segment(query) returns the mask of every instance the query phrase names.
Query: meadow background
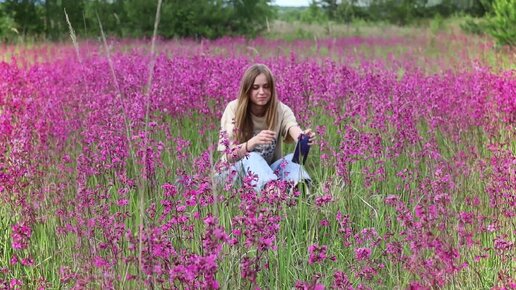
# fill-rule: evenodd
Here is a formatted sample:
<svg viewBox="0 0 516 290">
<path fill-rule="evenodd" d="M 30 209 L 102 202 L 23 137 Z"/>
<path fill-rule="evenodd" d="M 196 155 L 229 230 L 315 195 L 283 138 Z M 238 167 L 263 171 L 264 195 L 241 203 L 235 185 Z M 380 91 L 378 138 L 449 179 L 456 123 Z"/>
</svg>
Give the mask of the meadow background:
<svg viewBox="0 0 516 290">
<path fill-rule="evenodd" d="M 497 30 L 503 40 L 491 31 L 504 14 L 492 7 L 506 3 L 516 11 L 515 1 L 470 2 L 486 4 L 485 12 L 432 13 L 437 7 L 413 11 L 395 1 L 385 1 L 401 18 L 378 14 L 382 9 L 322 1 L 305 8 L 273 8 L 268 1 L 253 1 L 265 10 L 259 26 L 217 34 L 187 33 L 172 25 L 171 15 L 198 15 L 189 4 L 176 11 L 175 1 L 165 1 L 157 19 L 155 2 L 148 10 L 150 25 L 137 24 L 148 18 L 124 18 L 129 8 L 144 1 L 83 1 L 83 27 L 70 10 L 76 6 L 59 1 L 5 1 L 0 4 L 3 17 L 21 2 L 47 18 L 19 18 L 27 21 L 52 20 L 52 9 L 68 8 L 49 31 L 41 23 L 31 26 L 11 15 L 8 25 L 0 51 L 0 289 L 479 289 L 516 289 L 515 267 L 516 103 L 515 53 L 510 41 L 513 30 Z M 284 182 L 258 193 L 251 188 L 251 177 L 240 184 L 217 184 L 213 176 L 229 166 L 219 162 L 220 153 L 216 151 L 221 115 L 226 104 L 235 98 L 244 68 L 255 62 L 266 63 L 276 76 L 279 99 L 292 108 L 302 126 L 318 132 L 318 145 L 312 148 L 306 166 L 315 184 L 290 192 Z M 229 16 L 252 17 L 231 5 L 233 10 L 219 9 L 218 23 L 199 17 L 212 33 Z M 120 5 L 117 23 L 107 4 Z M 96 3 L 107 9 L 86 10 Z M 285 144 L 284 153 L 294 149 L 292 144 Z M 181 27 L 204 27 L 188 22 Z M 473 35 L 471 27 L 485 31 Z"/>
</svg>

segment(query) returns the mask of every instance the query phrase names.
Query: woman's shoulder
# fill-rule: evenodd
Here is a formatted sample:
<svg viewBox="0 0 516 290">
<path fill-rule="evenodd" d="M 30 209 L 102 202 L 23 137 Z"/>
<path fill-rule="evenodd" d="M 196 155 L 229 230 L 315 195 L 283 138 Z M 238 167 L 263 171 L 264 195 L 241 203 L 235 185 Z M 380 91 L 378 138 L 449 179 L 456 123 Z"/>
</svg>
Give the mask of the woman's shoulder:
<svg viewBox="0 0 516 290">
<path fill-rule="evenodd" d="M 289 111 L 293 111 L 292 110 L 289 106 L 284 103 L 280 101 L 278 101 L 278 110 L 280 113 L 284 113 Z"/>
<path fill-rule="evenodd" d="M 226 106 L 225 111 L 229 111 L 234 113 L 235 112 L 237 107 L 238 101 L 237 99 L 230 101 Z"/>
</svg>

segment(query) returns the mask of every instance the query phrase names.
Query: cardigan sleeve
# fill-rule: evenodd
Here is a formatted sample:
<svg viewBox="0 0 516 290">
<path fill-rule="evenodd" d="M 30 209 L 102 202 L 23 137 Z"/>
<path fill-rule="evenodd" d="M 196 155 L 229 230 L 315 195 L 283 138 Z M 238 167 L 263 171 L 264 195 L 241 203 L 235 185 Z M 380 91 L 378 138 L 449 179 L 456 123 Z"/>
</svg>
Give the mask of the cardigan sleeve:
<svg viewBox="0 0 516 290">
<path fill-rule="evenodd" d="M 217 150 L 222 152 L 225 151 L 228 146 L 233 142 L 234 138 L 234 120 L 235 116 L 234 112 L 231 107 L 231 103 L 226 106 L 226 108 L 221 119 L 220 129 L 219 134 L 219 140 Z"/>
<path fill-rule="evenodd" d="M 281 135 L 285 142 L 286 143 L 291 143 L 295 141 L 292 138 L 288 133 L 290 128 L 297 126 L 298 126 L 298 124 L 293 112 L 287 105 L 282 104 L 282 120 L 281 125 L 282 125 L 280 129 Z"/>
</svg>

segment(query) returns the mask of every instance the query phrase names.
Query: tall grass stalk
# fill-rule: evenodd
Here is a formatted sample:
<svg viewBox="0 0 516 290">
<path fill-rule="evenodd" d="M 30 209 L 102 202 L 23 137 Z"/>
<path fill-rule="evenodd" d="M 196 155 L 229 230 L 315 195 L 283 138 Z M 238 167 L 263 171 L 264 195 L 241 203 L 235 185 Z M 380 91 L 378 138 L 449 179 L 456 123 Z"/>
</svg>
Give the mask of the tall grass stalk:
<svg viewBox="0 0 516 290">
<path fill-rule="evenodd" d="M 157 32 L 160 20 L 160 15 L 162 0 L 158 0 L 154 24 L 153 36 L 152 37 L 150 55 L 151 58 L 149 66 L 149 73 L 144 91 L 145 99 L 145 129 L 144 127 L 145 136 L 144 147 L 147 151 L 148 143 L 149 115 L 150 101 L 149 99 L 152 86 L 152 81 L 154 70 L 156 56 L 155 55 L 155 44 L 157 36 Z M 142 187 L 143 187 L 139 192 L 139 199 L 140 209 L 139 213 L 140 217 L 139 230 L 139 266 L 141 270 L 143 267 L 142 261 L 143 241 L 143 234 L 145 222 L 144 208 L 145 200 L 144 189 L 148 188 L 148 179 L 150 175 L 147 166 L 147 152 L 146 150 L 143 159 L 143 171 L 144 175 Z M 149 196 L 152 194 L 150 191 Z"/>
</svg>

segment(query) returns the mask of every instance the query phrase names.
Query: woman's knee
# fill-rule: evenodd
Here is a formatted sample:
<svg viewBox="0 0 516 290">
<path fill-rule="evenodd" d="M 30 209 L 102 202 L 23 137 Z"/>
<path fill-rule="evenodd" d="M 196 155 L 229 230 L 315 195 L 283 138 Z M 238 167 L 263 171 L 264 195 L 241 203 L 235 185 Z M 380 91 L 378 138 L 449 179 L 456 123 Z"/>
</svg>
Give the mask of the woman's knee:
<svg viewBox="0 0 516 290">
<path fill-rule="evenodd" d="M 273 180 L 277 180 L 278 178 L 273 171 L 267 162 L 260 154 L 255 152 L 251 152 L 248 156 L 241 160 L 241 164 L 240 165 L 244 174 L 251 174 L 256 175 L 257 179 L 254 185 L 255 188 L 258 192 L 264 185 Z"/>
<path fill-rule="evenodd" d="M 267 172 L 272 171 L 266 160 L 258 153 L 254 152 L 251 152 L 250 154 L 239 161 L 243 167 L 245 172 L 250 171 L 257 173 L 263 173 Z"/>
<path fill-rule="evenodd" d="M 292 181 L 295 183 L 297 183 L 304 180 L 308 181 L 312 181 L 308 173 L 303 166 L 300 165 L 291 161 L 292 160 L 285 160 L 285 163 L 281 166 L 280 173 L 280 178 L 284 180 Z"/>
<path fill-rule="evenodd" d="M 255 152 L 250 152 L 249 154 L 241 159 L 240 162 L 247 164 L 261 165 L 266 164 L 267 164 L 267 162 L 259 153 Z"/>
</svg>

